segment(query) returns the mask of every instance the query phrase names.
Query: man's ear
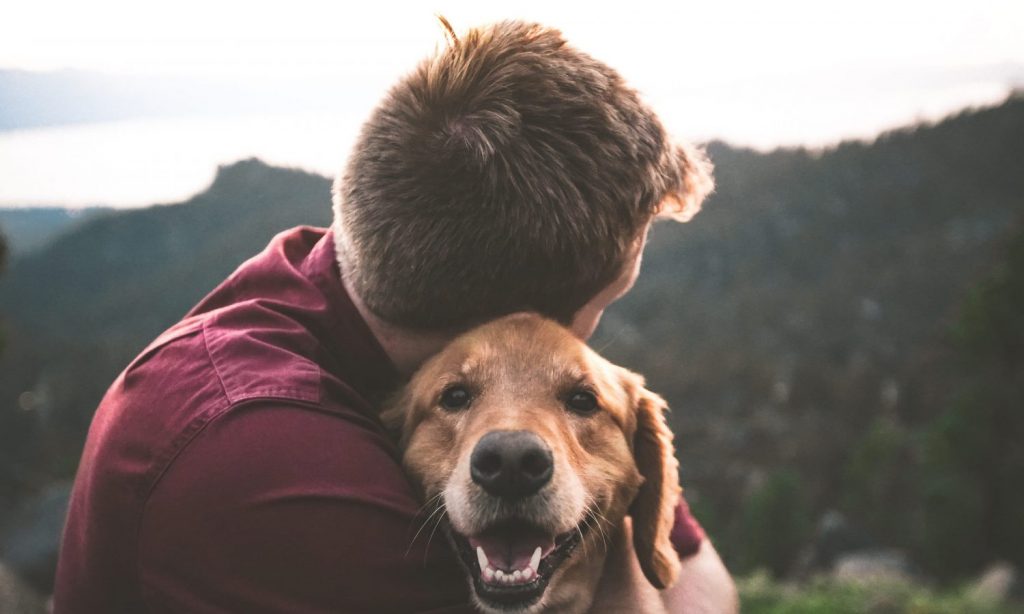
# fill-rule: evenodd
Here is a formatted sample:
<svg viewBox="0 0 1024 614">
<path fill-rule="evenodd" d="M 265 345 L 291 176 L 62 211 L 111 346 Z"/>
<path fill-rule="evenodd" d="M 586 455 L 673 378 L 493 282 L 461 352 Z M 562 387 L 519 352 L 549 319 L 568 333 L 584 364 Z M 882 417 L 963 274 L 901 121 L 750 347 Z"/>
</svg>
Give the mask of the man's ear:
<svg viewBox="0 0 1024 614">
<path fill-rule="evenodd" d="M 665 420 L 666 403 L 662 398 L 640 387 L 636 397 L 637 427 L 634 439 L 634 454 L 637 467 L 644 480 L 632 505 L 634 547 L 642 570 L 652 585 L 661 590 L 673 584 L 680 570 L 679 558 L 670 540 L 675 518 L 674 512 L 681 493 L 678 481 L 678 465 L 672 443 L 673 435 Z"/>
<path fill-rule="evenodd" d="M 659 216 L 673 219 L 680 222 L 687 222 L 699 212 L 703 201 L 714 189 L 713 166 L 703 150 L 679 141 L 670 149 L 672 158 L 670 164 L 678 169 L 678 185 L 668 193 L 660 205 Z"/>
</svg>

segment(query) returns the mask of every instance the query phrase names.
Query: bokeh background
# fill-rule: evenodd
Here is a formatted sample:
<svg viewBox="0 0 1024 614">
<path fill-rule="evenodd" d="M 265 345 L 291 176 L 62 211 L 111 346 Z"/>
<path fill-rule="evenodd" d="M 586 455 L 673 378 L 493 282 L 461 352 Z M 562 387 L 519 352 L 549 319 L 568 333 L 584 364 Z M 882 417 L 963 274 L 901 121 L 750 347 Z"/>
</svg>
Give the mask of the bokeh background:
<svg viewBox="0 0 1024 614">
<path fill-rule="evenodd" d="M 0 610 L 32 612 L 45 607 L 67 495 L 93 409 L 109 383 L 138 351 L 280 230 L 299 224 L 329 224 L 329 186 L 363 120 L 391 83 L 444 40 L 433 14 L 444 13 L 458 30 L 497 19 L 522 17 L 560 28 L 572 43 L 621 70 L 679 136 L 705 144 L 717 168 L 718 189 L 692 223 L 656 225 L 636 290 L 610 309 L 592 346 L 647 377 L 671 403 L 687 497 L 739 582 L 748 612 L 1022 612 L 1024 547 L 1024 93 L 1024 5 L 1017 0 L 961 2 L 633 2 L 615 7 L 579 2 L 380 2 L 360 6 L 296 0 L 287 3 L 43 1 L 5 6 L 0 32 L 0 337 Z"/>
</svg>

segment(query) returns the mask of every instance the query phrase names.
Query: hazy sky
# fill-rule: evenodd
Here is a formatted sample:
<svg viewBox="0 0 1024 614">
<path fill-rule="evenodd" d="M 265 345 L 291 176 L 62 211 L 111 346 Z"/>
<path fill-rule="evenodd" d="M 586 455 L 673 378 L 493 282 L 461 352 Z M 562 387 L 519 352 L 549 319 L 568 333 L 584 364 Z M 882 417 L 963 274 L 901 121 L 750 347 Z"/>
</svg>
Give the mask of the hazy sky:
<svg viewBox="0 0 1024 614">
<path fill-rule="evenodd" d="M 346 116 L 317 125 L 306 122 L 301 136 L 291 124 L 281 130 L 295 152 L 328 150 L 323 140 L 351 135 L 387 86 L 443 40 L 432 14 L 444 13 L 457 30 L 502 18 L 533 19 L 562 29 L 571 43 L 614 66 L 645 95 L 673 132 L 697 140 L 717 138 L 762 148 L 792 144 L 826 145 L 843 138 L 868 138 L 883 130 L 923 119 L 934 119 L 968 105 L 989 104 L 1004 98 L 1011 82 L 1024 87 L 1024 0 L 925 1 L 863 0 L 856 2 L 761 0 L 597 3 L 554 0 L 483 4 L 473 0 L 324 2 L 297 0 L 282 2 L 187 0 L 159 3 L 140 0 L 35 0 L 7 3 L 0 21 L 0 68 L 48 69 L 77 68 L 124 74 L 163 74 L 328 80 L 345 85 Z M 140 149 L 135 162 L 122 160 L 124 148 L 88 126 L 78 131 L 0 136 L 0 173 L 27 181 L 34 172 L 44 179 L 50 170 L 39 168 L 52 152 L 79 143 L 87 151 L 95 151 L 94 138 L 109 148 L 109 155 L 79 162 L 83 187 L 92 180 L 100 188 L 125 175 L 125 164 L 148 164 Z M 336 144 L 321 158 L 280 156 L 276 145 L 245 146 L 232 140 L 250 129 L 221 123 L 201 128 L 210 136 L 210 146 L 191 149 L 253 154 L 330 173 L 344 159 L 344 148 Z M 151 196 L 83 192 L 76 196 L 12 184 L 0 189 L 0 203 L 45 201 L 130 203 Z M 209 178 L 211 160 L 193 160 L 189 176 Z M 159 192 L 167 198 L 198 188 L 196 178 L 187 188 Z M 182 136 L 183 127 L 146 128 Z M 99 160 L 109 160 L 109 172 L 97 167 Z"/>
<path fill-rule="evenodd" d="M 973 100 L 989 100 L 1005 90 L 1008 72 L 1019 76 L 1024 69 L 1024 0 L 864 0 L 856 2 L 802 1 L 693 1 L 604 3 L 545 0 L 486 4 L 475 0 L 324 2 L 297 0 L 282 2 L 187 0 L 159 3 L 140 0 L 36 0 L 8 4 L 0 21 L 0 67 L 47 69 L 72 67 L 120 73 L 298 76 L 349 81 L 360 91 L 379 92 L 437 44 L 441 35 L 431 15 L 445 13 L 458 31 L 475 24 L 509 17 L 533 19 L 561 28 L 572 43 L 620 69 L 682 132 L 707 138 L 722 136 L 764 146 L 780 141 L 823 142 L 837 135 L 862 135 L 884 125 L 939 114 Z M 803 124 L 790 139 L 778 138 L 779 121 Z M 821 97 L 821 112 L 808 113 L 797 101 Z M 902 106 L 889 98 L 915 88 L 923 95 L 910 96 Z M 787 107 L 802 107 L 789 117 Z"/>
<path fill-rule="evenodd" d="M 661 79 L 705 81 L 749 75 L 790 74 L 821 68 L 902 66 L 924 68 L 973 66 L 1006 61 L 1024 62 L 1024 1 L 865 0 L 845 3 L 822 1 L 692 1 L 604 3 L 545 0 L 486 4 L 475 0 L 446 0 L 407 2 L 357 2 L 293 0 L 282 2 L 187 0 L 159 3 L 141 0 L 37 1 L 9 3 L 0 22 L 0 66 L 34 68 L 74 67 L 137 72 L 175 72 L 299 71 L 327 75 L 390 67 L 401 71 L 439 36 L 430 19 L 434 12 L 445 14 L 457 28 L 508 17 L 535 19 L 561 28 L 575 44 L 618 66 L 646 87 Z"/>
</svg>

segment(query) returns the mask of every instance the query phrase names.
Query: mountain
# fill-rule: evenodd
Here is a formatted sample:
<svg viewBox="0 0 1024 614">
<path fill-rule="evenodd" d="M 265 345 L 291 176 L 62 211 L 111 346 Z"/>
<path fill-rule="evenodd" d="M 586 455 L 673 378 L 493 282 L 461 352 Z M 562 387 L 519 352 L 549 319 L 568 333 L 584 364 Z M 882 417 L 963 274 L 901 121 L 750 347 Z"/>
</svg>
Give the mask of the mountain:
<svg viewBox="0 0 1024 614">
<path fill-rule="evenodd" d="M 887 543 L 916 549 L 942 540 L 924 535 L 920 516 L 929 512 L 911 469 L 928 456 L 927 439 L 970 388 L 966 378 L 972 364 L 961 356 L 954 339 L 964 303 L 984 280 L 1009 266 L 1005 260 L 1009 243 L 1024 230 L 1024 97 L 1013 97 L 997 108 L 964 112 L 935 125 L 918 126 L 885 134 L 871 143 L 849 142 L 821 151 L 783 150 L 762 154 L 714 143 L 708 148 L 716 166 L 718 190 L 693 223 L 656 225 L 645 255 L 644 270 L 634 290 L 610 310 L 596 344 L 609 357 L 645 373 L 651 386 L 669 399 L 680 447 L 683 479 L 695 504 L 734 551 L 748 549 L 759 518 L 742 519 L 752 500 L 788 497 L 779 522 L 843 506 Z M 773 536 L 759 563 L 785 549 L 773 570 L 785 572 L 810 528 L 793 526 L 790 544 L 782 527 L 760 527 Z M 953 563 L 934 555 L 927 563 L 952 573 L 985 563 L 972 557 L 995 556 L 1007 537 L 986 535 L 987 550 Z M 1024 561 L 1024 544 L 1001 556 Z M 1024 407 L 1024 390 L 1006 396 Z M 967 514 L 947 530 L 968 528 Z M 962 514 L 955 502 L 944 502 L 950 514 Z M 1009 466 L 1008 456 L 991 464 Z"/>
<path fill-rule="evenodd" d="M 17 257 L 46 245 L 49 241 L 75 224 L 111 210 L 100 207 L 91 207 L 83 209 L 70 209 L 58 207 L 27 207 L 25 208 L 0 208 L 0 232 L 4 237 L 11 255 Z"/>
<path fill-rule="evenodd" d="M 656 224 L 637 287 L 608 313 L 598 344 L 609 356 L 641 368 L 654 386 L 678 406 L 680 430 L 700 429 L 683 444 L 708 450 L 687 458 L 684 469 L 696 480 L 733 478 L 745 483 L 760 453 L 779 461 L 841 449 L 880 411 L 906 412 L 909 419 L 928 411 L 925 385 L 914 377 L 916 367 L 941 349 L 945 334 L 970 286 L 991 268 L 1009 234 L 1024 218 L 1024 98 L 1012 98 L 998 108 L 963 113 L 936 125 L 916 127 L 885 134 L 872 143 L 850 142 L 823 151 L 783 150 L 762 154 L 714 143 L 708 148 L 716 166 L 718 189 L 692 224 Z M 729 425 L 713 435 L 706 430 Z"/>
<path fill-rule="evenodd" d="M 0 292 L 0 310 L 19 324 L 18 331 L 58 339 L 123 337 L 137 343 L 185 312 L 245 259 L 259 251 L 278 230 L 299 224 L 327 224 L 330 218 L 329 179 L 300 171 L 270 167 L 254 159 L 220 168 L 210 188 L 184 203 L 119 213 L 87 221 L 40 252 L 25 257 L 13 267 Z"/>
<path fill-rule="evenodd" d="M 799 519 L 844 505 L 870 526 L 870 506 L 850 496 L 875 485 L 855 482 L 857 459 L 877 457 L 873 434 L 888 424 L 912 441 L 924 439 L 955 398 L 965 371 L 949 334 L 973 288 L 1003 267 L 1006 246 L 1024 222 L 1024 97 L 1012 97 L 1000 106 L 964 112 L 936 124 L 915 126 L 885 134 L 871 142 L 847 142 L 822 150 L 788 149 L 764 153 L 711 143 L 719 188 L 693 223 L 655 225 L 636 289 L 609 310 L 593 345 L 612 359 L 647 375 L 649 384 L 671 402 L 689 500 L 731 560 L 765 564 L 766 556 L 754 552 L 752 532 L 773 504 L 792 531 L 768 525 L 765 550 L 781 552 L 773 566 L 782 571 L 809 530 Z M 7 346 L 0 360 L 0 499 L 17 497 L 51 480 L 72 475 L 89 418 L 106 386 L 134 354 L 282 229 L 299 224 L 326 225 L 330 220 L 329 181 L 324 177 L 247 160 L 220 169 L 211 187 L 186 202 L 102 215 L 76 225 L 46 246 L 14 261 L 0 283 L 0 308 L 7 330 Z M 908 518 L 871 526 L 880 539 L 899 541 Z"/>
</svg>

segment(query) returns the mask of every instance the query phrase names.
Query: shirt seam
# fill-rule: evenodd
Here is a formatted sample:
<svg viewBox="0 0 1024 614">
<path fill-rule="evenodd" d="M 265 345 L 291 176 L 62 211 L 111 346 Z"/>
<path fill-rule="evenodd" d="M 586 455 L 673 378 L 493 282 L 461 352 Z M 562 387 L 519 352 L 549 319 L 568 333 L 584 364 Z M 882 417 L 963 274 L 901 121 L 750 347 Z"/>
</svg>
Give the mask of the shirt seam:
<svg viewBox="0 0 1024 614">
<path fill-rule="evenodd" d="M 223 396 L 229 404 L 236 404 L 252 399 L 281 396 L 285 398 L 298 400 L 307 403 L 318 404 L 322 402 L 323 394 L 322 387 L 319 383 L 323 376 L 323 371 L 319 364 L 309 361 L 309 365 L 303 364 L 302 368 L 312 381 L 304 386 L 288 386 L 272 385 L 254 388 L 243 393 L 232 392 L 227 386 L 227 382 L 223 371 L 218 364 L 214 346 L 212 345 L 215 341 L 212 337 L 213 331 L 209 327 L 209 320 L 204 320 L 201 329 L 203 337 L 203 344 L 206 356 L 217 378 Z"/>
<path fill-rule="evenodd" d="M 215 374 L 220 385 L 223 396 L 229 404 L 233 401 L 228 391 L 223 376 L 218 367 L 210 347 L 210 343 L 208 333 L 208 320 L 204 319 L 201 327 L 204 349 L 208 360 Z"/>
</svg>

